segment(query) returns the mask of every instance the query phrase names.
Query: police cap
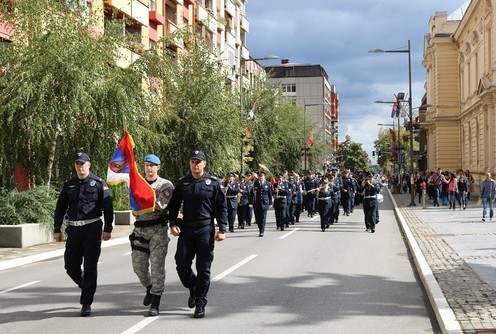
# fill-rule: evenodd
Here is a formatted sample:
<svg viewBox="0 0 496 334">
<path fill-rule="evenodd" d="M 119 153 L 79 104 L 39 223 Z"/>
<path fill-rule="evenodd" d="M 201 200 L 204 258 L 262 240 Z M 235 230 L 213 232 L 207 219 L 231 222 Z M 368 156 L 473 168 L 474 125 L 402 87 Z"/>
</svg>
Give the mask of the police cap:
<svg viewBox="0 0 496 334">
<path fill-rule="evenodd" d="M 74 158 L 74 162 L 80 162 L 85 163 L 89 161 L 90 161 L 90 159 L 88 155 L 86 153 L 82 152 L 77 152 Z"/>
<path fill-rule="evenodd" d="M 195 150 L 190 153 L 190 159 L 199 160 L 204 161 L 202 160 L 206 160 L 206 156 L 204 152 L 197 150 Z"/>
</svg>

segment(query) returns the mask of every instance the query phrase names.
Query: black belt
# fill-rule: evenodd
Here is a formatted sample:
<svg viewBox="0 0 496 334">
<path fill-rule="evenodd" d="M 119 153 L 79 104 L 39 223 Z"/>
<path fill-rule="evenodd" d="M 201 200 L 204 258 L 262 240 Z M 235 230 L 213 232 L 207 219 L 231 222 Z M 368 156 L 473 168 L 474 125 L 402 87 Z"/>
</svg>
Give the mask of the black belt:
<svg viewBox="0 0 496 334">
<path fill-rule="evenodd" d="M 143 221 L 135 221 L 134 223 L 135 227 L 148 227 L 161 224 L 162 222 L 159 220 L 147 220 Z"/>
<path fill-rule="evenodd" d="M 188 227 L 202 227 L 211 224 L 213 220 L 211 219 L 204 219 L 206 220 L 188 221 L 183 221 L 181 224 L 181 226 Z"/>
</svg>

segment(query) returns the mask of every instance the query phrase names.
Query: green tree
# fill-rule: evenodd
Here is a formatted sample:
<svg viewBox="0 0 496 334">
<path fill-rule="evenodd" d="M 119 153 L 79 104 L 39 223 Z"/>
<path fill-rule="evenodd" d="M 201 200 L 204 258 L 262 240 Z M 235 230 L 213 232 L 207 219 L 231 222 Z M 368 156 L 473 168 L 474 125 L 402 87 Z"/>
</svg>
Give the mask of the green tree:
<svg viewBox="0 0 496 334">
<path fill-rule="evenodd" d="M 377 159 L 377 163 L 380 167 L 382 171 L 386 173 L 390 171 L 390 164 L 394 157 L 395 152 L 392 146 L 392 141 L 391 134 L 389 129 L 381 129 L 378 134 L 378 138 L 374 141 L 374 145 Z M 378 152 L 382 152 L 380 156 L 378 156 Z"/>
<path fill-rule="evenodd" d="M 12 25 L 12 43 L 0 43 L 0 68 L 4 69 L 0 74 L 0 129 L 2 133 L 0 166 L 8 175 L 17 166 L 25 167 L 33 184 L 52 181 L 52 171 L 57 169 L 63 179 L 73 172 L 72 157 L 77 150 L 86 150 L 92 157 L 94 173 L 105 173 L 107 163 L 122 133 L 123 117 L 137 121 L 145 117 L 140 77 L 135 72 L 117 67 L 118 47 L 126 44 L 126 40 L 116 38 L 117 34 L 108 33 L 96 37 L 91 28 L 93 20 L 75 0 L 59 1 L 20 0 L 0 2 L 2 18 Z M 114 28 L 110 22 L 106 27 L 109 32 Z"/>
<path fill-rule="evenodd" d="M 348 134 L 345 138 L 345 141 L 339 144 L 339 149 L 336 155 L 341 169 L 349 169 L 353 171 L 363 171 L 368 170 L 369 166 L 369 161 L 367 153 L 362 149 L 362 144 L 356 143 L 352 141 L 350 136 Z"/>
</svg>

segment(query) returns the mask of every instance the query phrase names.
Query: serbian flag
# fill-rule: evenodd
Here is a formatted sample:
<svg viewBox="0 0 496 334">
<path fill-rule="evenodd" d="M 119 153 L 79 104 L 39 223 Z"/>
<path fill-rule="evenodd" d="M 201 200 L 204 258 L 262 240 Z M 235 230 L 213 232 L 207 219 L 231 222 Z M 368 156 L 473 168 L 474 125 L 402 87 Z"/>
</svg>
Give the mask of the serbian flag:
<svg viewBox="0 0 496 334">
<path fill-rule="evenodd" d="M 155 207 L 155 201 L 156 197 L 154 189 L 148 184 L 138 171 L 136 164 L 133 150 L 134 144 L 132 137 L 126 130 L 124 136 L 115 151 L 108 166 L 107 179 L 108 184 L 113 185 L 124 182 L 127 184 L 130 198 L 130 204 L 134 214 L 141 214 L 154 211 Z"/>
<path fill-rule="evenodd" d="M 254 115 L 256 107 L 256 102 L 255 102 L 252 107 L 250 111 L 249 110 L 248 119 L 253 119 L 254 117 Z"/>
<path fill-rule="evenodd" d="M 309 148 L 313 146 L 314 142 L 314 136 L 313 132 L 312 132 L 306 142 L 307 147 Z"/>
<path fill-rule="evenodd" d="M 398 118 L 400 114 L 400 110 L 401 106 L 399 103 L 395 102 L 393 105 L 391 113 L 391 118 Z"/>
</svg>

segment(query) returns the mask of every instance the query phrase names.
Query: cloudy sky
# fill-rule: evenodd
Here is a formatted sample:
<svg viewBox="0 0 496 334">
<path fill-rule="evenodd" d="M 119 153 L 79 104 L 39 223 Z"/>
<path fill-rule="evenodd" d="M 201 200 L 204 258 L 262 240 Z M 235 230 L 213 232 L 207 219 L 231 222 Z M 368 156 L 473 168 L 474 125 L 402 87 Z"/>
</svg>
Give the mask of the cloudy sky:
<svg viewBox="0 0 496 334">
<path fill-rule="evenodd" d="M 392 123 L 390 105 L 375 104 L 376 100 L 393 101 L 395 92 L 408 92 L 408 53 L 371 53 L 367 51 L 378 48 L 386 50 L 407 49 L 409 39 L 411 43 L 412 83 L 413 90 L 412 97 L 414 108 L 419 106 L 425 91 L 426 72 L 422 65 L 424 36 L 428 31 L 429 18 L 437 12 L 443 12 L 460 14 L 459 8 L 468 4 L 467 0 L 421 0 L 409 1 L 387 0 L 314 0 L 310 1 L 292 0 L 249 0 L 247 7 L 247 16 L 250 23 L 250 30 L 246 40 L 251 57 L 256 58 L 271 55 L 276 55 L 293 63 L 321 64 L 328 74 L 330 83 L 335 85 L 340 98 L 339 140 L 343 141 L 348 134 L 354 142 L 360 143 L 372 160 L 373 143 L 380 129 L 379 123 Z M 276 60 L 259 62 L 263 65 L 274 65 Z"/>
</svg>

